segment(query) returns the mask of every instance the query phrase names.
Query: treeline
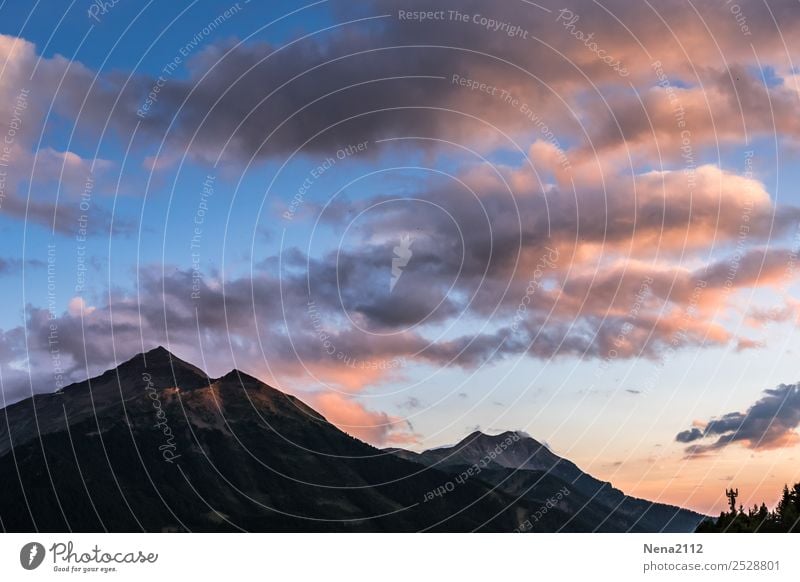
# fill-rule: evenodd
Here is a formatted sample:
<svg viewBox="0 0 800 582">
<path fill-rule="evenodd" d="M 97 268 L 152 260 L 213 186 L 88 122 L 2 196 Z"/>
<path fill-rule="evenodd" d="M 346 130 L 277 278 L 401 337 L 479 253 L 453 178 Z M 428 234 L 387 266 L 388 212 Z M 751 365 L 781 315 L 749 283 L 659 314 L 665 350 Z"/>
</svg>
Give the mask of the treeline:
<svg viewBox="0 0 800 582">
<path fill-rule="evenodd" d="M 731 510 L 727 512 L 723 511 L 716 520 L 706 520 L 702 522 L 696 531 L 702 533 L 722 532 L 727 533 L 758 532 L 781 533 L 800 533 L 800 483 L 796 483 L 791 489 L 785 485 L 779 502 L 773 511 L 769 511 L 765 503 L 755 505 L 747 511 L 741 505 L 736 509 L 736 499 L 739 490 L 727 490 L 726 494 L 729 499 Z"/>
</svg>

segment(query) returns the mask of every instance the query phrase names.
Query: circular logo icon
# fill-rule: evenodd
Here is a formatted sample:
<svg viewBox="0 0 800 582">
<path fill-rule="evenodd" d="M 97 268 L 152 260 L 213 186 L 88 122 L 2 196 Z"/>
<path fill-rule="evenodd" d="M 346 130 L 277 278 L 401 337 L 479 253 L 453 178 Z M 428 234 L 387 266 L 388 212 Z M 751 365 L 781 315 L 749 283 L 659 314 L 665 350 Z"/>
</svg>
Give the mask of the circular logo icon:
<svg viewBox="0 0 800 582">
<path fill-rule="evenodd" d="M 30 542 L 23 546 L 20 552 L 20 562 L 23 568 L 27 570 L 33 570 L 40 566 L 45 557 L 45 549 L 43 545 L 37 542 Z"/>
</svg>

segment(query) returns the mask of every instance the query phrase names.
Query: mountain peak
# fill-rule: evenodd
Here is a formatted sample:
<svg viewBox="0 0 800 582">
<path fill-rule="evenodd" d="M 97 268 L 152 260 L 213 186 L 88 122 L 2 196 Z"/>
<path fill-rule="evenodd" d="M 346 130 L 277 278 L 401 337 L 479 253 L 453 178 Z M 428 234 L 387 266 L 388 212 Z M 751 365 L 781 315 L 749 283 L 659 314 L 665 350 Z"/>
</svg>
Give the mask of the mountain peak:
<svg viewBox="0 0 800 582">
<path fill-rule="evenodd" d="M 190 363 L 178 357 L 160 345 L 145 352 L 137 354 L 114 369 L 106 371 L 104 375 L 108 375 L 125 380 L 127 385 L 136 387 L 140 386 L 143 378 L 148 377 L 158 389 L 177 386 L 183 389 L 193 389 L 208 385 L 208 376 L 204 371 Z"/>
<path fill-rule="evenodd" d="M 420 454 L 427 460 L 428 464 L 445 465 L 469 465 L 477 463 L 491 463 L 498 466 L 539 470 L 551 467 L 562 459 L 550 451 L 549 448 L 522 431 L 506 431 L 493 435 L 476 430 L 454 445 L 427 450 Z"/>
<path fill-rule="evenodd" d="M 540 447 L 541 444 L 524 431 L 516 430 L 518 431 L 507 430 L 497 434 L 492 435 L 476 430 L 457 443 L 454 447 L 460 447 L 465 446 L 472 442 L 477 440 L 498 443 L 510 438 L 515 442 L 522 440 L 531 441 Z"/>
<path fill-rule="evenodd" d="M 143 358 L 142 359 L 148 366 L 157 364 L 174 362 L 172 363 L 186 364 L 191 365 L 178 357 L 162 345 L 158 345 L 158 346 L 135 356 L 131 359 Z"/>
<path fill-rule="evenodd" d="M 293 395 L 284 392 L 267 384 L 258 378 L 237 369 L 233 369 L 221 377 L 212 380 L 212 384 L 223 389 L 232 389 L 237 392 L 243 390 L 247 391 L 254 390 L 260 395 L 256 398 L 263 404 L 268 404 L 276 412 L 296 417 L 298 413 L 304 417 L 327 422 L 324 416 Z"/>
<path fill-rule="evenodd" d="M 261 380 L 251 375 L 234 368 L 222 376 L 216 379 L 215 382 L 226 381 L 234 381 L 242 384 L 256 382 L 260 384 L 264 384 Z"/>
<path fill-rule="evenodd" d="M 144 355 L 154 357 L 175 357 L 168 349 L 161 345 L 158 346 L 149 350 L 143 353 Z"/>
</svg>

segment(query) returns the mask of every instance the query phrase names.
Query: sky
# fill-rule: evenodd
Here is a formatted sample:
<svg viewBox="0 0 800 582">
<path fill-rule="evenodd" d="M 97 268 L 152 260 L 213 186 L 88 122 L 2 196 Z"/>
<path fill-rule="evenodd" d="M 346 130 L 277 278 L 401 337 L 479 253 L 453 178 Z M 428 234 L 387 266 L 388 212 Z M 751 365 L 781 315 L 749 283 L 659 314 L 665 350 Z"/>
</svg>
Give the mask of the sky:
<svg viewBox="0 0 800 582">
<path fill-rule="evenodd" d="M 631 494 L 714 513 L 726 506 L 725 487 L 737 486 L 744 504 L 775 501 L 783 483 L 799 481 L 798 290 L 800 235 L 798 76 L 800 13 L 791 1 L 550 2 L 467 0 L 216 2 L 75 2 L 0 3 L 0 283 L 0 377 L 4 404 L 83 380 L 159 344 L 217 377 L 236 367 L 304 400 L 346 431 L 378 447 L 399 446 L 419 450 L 456 442 L 473 431 L 523 430 L 584 469 Z"/>
</svg>

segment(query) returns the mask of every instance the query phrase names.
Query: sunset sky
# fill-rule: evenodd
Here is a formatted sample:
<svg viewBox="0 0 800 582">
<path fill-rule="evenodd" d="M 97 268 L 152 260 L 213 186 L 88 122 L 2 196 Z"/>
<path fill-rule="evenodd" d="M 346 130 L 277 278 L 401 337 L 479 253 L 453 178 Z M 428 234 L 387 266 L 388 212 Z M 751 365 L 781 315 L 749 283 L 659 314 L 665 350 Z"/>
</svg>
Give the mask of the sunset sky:
<svg viewBox="0 0 800 582">
<path fill-rule="evenodd" d="M 0 273 L 4 300 L 0 312 L 0 371 L 5 404 L 90 377 L 159 344 L 217 377 L 236 367 L 301 398 L 343 429 L 372 444 L 420 450 L 458 441 L 472 431 L 523 430 L 578 466 L 634 495 L 714 513 L 726 506 L 725 487 L 738 486 L 744 506 L 763 499 L 772 503 L 784 482 L 800 481 L 799 319 L 800 184 L 800 12 L 793 1 L 694 2 L 421 0 L 141 3 L 123 0 L 103 9 L 92 3 L 4 3 L 0 8 Z"/>
</svg>

